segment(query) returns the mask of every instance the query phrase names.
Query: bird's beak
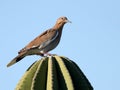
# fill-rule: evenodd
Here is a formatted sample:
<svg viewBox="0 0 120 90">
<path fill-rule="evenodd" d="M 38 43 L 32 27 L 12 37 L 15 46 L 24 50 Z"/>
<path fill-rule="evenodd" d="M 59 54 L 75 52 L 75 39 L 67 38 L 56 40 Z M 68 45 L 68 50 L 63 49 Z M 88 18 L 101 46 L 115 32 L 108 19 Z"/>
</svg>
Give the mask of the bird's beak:
<svg viewBox="0 0 120 90">
<path fill-rule="evenodd" d="M 67 20 L 64 22 L 69 23 L 73 23 L 71 21 Z"/>
</svg>

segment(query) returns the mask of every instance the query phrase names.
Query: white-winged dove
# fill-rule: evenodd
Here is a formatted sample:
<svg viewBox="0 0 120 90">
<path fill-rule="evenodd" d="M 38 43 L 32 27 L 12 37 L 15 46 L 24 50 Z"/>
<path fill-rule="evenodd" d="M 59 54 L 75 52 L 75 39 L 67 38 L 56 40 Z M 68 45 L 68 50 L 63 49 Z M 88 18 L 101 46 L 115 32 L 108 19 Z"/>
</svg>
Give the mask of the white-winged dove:
<svg viewBox="0 0 120 90">
<path fill-rule="evenodd" d="M 26 56 L 31 55 L 39 55 L 43 56 L 49 52 L 49 51 L 53 49 L 58 45 L 61 38 L 62 30 L 65 23 L 70 22 L 67 18 L 68 17 L 61 17 L 57 19 L 56 23 L 52 28 L 47 30 L 41 34 L 32 41 L 26 46 L 21 50 L 18 52 L 18 56 L 17 56 L 9 63 L 8 63 L 7 67 L 8 67 L 16 63 L 22 59 Z M 49 53 L 48 55 L 50 55 Z"/>
</svg>

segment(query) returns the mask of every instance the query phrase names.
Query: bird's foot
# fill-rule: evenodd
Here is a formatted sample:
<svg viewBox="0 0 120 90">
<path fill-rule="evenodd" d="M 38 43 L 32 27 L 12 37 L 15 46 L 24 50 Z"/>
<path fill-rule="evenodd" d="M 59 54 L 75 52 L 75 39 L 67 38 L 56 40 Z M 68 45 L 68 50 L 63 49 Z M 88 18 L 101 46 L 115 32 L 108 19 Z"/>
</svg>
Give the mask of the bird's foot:
<svg viewBox="0 0 120 90">
<path fill-rule="evenodd" d="M 55 56 L 56 54 L 45 53 L 44 56 L 49 56 L 47 57 L 51 56 Z"/>
<path fill-rule="evenodd" d="M 39 55 L 43 57 L 55 56 L 57 54 L 51 54 L 47 52 L 48 53 L 36 53 L 36 55 Z"/>
</svg>

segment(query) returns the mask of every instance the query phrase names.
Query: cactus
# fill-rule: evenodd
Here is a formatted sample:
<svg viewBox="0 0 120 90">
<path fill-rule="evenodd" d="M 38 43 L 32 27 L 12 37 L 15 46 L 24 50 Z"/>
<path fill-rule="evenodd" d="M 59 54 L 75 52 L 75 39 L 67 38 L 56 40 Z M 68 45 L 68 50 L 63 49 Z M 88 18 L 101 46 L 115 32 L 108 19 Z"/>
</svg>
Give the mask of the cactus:
<svg viewBox="0 0 120 90">
<path fill-rule="evenodd" d="M 21 79 L 17 85 L 15 90 L 93 90 L 93 88 L 86 77 L 77 65 L 71 60 L 65 57 L 59 56 L 52 56 L 50 57 L 43 57 L 41 60 L 37 61 L 30 66 Z"/>
</svg>

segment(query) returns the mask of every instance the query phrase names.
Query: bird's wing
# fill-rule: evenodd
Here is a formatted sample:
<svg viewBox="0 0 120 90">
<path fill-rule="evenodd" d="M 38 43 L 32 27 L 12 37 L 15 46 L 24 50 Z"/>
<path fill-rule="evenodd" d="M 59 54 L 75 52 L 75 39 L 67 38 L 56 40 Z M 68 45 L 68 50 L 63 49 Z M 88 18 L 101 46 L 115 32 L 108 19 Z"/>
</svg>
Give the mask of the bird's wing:
<svg viewBox="0 0 120 90">
<path fill-rule="evenodd" d="M 58 33 L 58 31 L 54 29 L 50 29 L 46 31 L 42 33 L 42 34 L 37 37 L 32 41 L 25 47 L 21 50 L 20 49 L 19 54 L 25 51 L 30 50 L 30 49 L 40 47 L 38 48 L 43 48 L 47 45 L 53 40 L 57 37 Z"/>
</svg>

